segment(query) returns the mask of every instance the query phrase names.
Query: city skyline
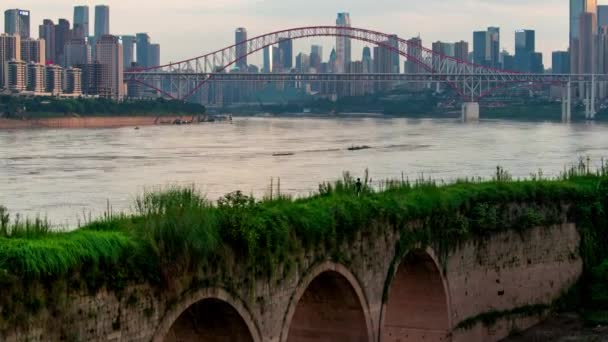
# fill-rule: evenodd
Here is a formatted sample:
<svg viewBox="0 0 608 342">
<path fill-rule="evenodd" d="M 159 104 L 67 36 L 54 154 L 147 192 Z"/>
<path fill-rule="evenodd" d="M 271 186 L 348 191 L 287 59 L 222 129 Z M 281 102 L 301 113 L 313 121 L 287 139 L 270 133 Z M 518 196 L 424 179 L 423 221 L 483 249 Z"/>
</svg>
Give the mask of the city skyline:
<svg viewBox="0 0 608 342">
<path fill-rule="evenodd" d="M 29 0 L 8 0 L 4 8 L 22 8 L 30 10 L 32 23 L 41 23 L 43 19 L 71 18 L 73 7 L 79 5 L 87 5 L 92 9 L 101 3 L 111 7 L 111 34 L 120 35 L 135 32 L 146 32 L 163 46 L 162 62 L 175 61 L 207 52 L 232 44 L 236 27 L 246 27 L 250 37 L 276 30 L 299 26 L 318 25 L 332 25 L 338 12 L 350 12 L 353 27 L 367 28 L 389 33 L 394 33 L 406 39 L 420 34 L 425 47 L 430 47 L 433 41 L 473 41 L 473 31 L 492 26 L 501 27 L 501 48 L 514 53 L 514 32 L 518 29 L 532 29 L 536 31 L 537 50 L 543 53 L 545 65 L 551 65 L 551 51 L 566 50 L 568 46 L 569 28 L 569 8 L 567 0 L 557 5 L 554 1 L 542 0 L 532 3 L 516 0 L 507 4 L 494 0 L 469 0 L 465 1 L 445 0 L 429 0 L 422 6 L 418 4 L 405 4 L 390 0 L 380 0 L 371 11 L 362 1 L 351 2 L 347 7 L 340 6 L 336 1 L 313 1 L 305 4 L 298 3 L 286 5 L 274 0 L 267 0 L 253 5 L 250 1 L 234 0 L 211 4 L 180 0 L 142 8 L 133 2 L 122 2 L 111 0 L 100 2 L 78 2 L 58 0 L 52 6 Z M 311 44 L 321 44 L 325 47 L 323 59 L 326 60 L 335 44 L 335 39 L 312 39 L 294 42 L 294 52 L 308 51 Z M 166 22 L 180 23 L 180 27 L 168 30 L 166 25 L 157 25 L 154 20 L 162 18 Z M 360 56 L 365 44 L 353 41 L 352 56 Z M 251 64 L 262 65 L 263 57 L 262 53 L 251 56 Z M 255 16 L 248 13 L 252 6 L 256 6 Z M 188 37 L 194 37 L 198 44 L 189 43 Z M 135 11 L 141 14 L 134 17 L 129 15 Z M 403 22 L 411 23 L 407 28 L 403 28 Z M 430 22 L 427 16 L 432 16 L 436 19 Z M 608 1 L 598 1 L 599 5 Z M 90 18 L 91 25 L 95 18 Z"/>
</svg>

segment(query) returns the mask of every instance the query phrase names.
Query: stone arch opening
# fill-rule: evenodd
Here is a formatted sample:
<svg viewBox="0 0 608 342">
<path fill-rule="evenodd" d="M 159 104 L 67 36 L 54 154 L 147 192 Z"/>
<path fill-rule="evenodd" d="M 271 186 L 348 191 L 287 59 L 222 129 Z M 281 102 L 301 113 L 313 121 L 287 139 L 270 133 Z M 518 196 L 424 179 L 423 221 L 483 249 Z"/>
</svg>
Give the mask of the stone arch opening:
<svg viewBox="0 0 608 342">
<path fill-rule="evenodd" d="M 165 342 L 182 342 L 191 341 L 214 342 L 255 342 L 249 329 L 243 318 L 236 309 L 226 302 L 215 298 L 206 298 L 192 305 L 183 312 L 172 325 L 164 339 Z"/>
<path fill-rule="evenodd" d="M 449 313 L 449 296 L 446 290 L 447 286 L 435 260 L 432 255 L 425 251 L 418 250 L 410 253 L 403 259 L 396 272 L 391 283 L 388 294 L 388 300 L 384 305 L 382 324 L 382 341 L 387 342 L 423 341 L 428 342 L 450 341 L 450 330 L 451 325 Z"/>
<path fill-rule="evenodd" d="M 321 273 L 312 280 L 298 301 L 290 323 L 286 342 L 332 342 L 336 341 L 347 342 L 369 342 L 370 338 L 366 312 L 363 307 L 361 296 L 346 277 L 335 271 L 330 270 Z"/>
</svg>

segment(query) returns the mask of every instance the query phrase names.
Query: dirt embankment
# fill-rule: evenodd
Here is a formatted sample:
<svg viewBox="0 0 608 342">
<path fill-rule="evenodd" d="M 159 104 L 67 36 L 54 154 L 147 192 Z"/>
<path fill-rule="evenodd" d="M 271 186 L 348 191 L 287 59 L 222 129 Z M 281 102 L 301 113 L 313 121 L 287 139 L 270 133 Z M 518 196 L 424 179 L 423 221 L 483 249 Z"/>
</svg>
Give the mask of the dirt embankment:
<svg viewBox="0 0 608 342">
<path fill-rule="evenodd" d="M 63 117 L 51 118 L 29 119 L 24 120 L 0 118 L 0 129 L 17 129 L 40 128 L 112 128 L 156 125 L 171 123 L 177 119 L 189 121 L 194 118 L 191 116 L 164 116 L 160 117 L 150 116 L 137 116 L 119 117 L 107 116 L 105 117 Z"/>
</svg>

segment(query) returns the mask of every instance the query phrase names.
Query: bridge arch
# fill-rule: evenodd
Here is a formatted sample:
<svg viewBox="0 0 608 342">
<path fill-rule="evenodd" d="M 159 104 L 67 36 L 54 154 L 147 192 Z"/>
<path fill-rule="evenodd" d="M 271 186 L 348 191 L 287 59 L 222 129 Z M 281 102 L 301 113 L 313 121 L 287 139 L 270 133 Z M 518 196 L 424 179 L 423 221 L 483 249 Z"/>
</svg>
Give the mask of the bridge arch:
<svg viewBox="0 0 608 342">
<path fill-rule="evenodd" d="M 452 74 L 456 76 L 460 74 L 488 74 L 497 75 L 514 73 L 485 66 L 478 65 L 433 51 L 417 43 L 403 39 L 393 35 L 361 28 L 329 26 L 311 26 L 282 30 L 258 36 L 213 52 L 208 54 L 160 66 L 133 70 L 129 75 L 128 81 L 139 83 L 171 97 L 174 97 L 153 85 L 145 82 L 145 76 L 147 72 L 164 72 L 169 74 L 175 72 L 207 74 L 215 72 L 222 72 L 240 60 L 269 46 L 277 44 L 282 40 L 293 40 L 312 37 L 344 37 L 373 44 L 387 49 L 404 57 L 424 71 L 429 73 Z M 211 79 L 211 75 L 196 84 L 193 89 L 187 90 L 177 98 L 186 100 Z M 459 80 L 451 79 L 446 82 L 455 89 L 463 98 L 467 88 L 462 88 L 461 83 L 465 83 L 466 79 Z M 237 56 L 237 48 L 245 48 L 245 53 Z"/>
<path fill-rule="evenodd" d="M 333 262 L 327 261 L 313 267 L 299 282 L 294 293 L 291 298 L 285 315 L 281 331 L 280 342 L 321 341 L 319 342 L 342 341 L 373 342 L 376 338 L 373 332 L 373 325 L 368 301 L 360 283 L 354 275 L 344 266 Z"/>
<path fill-rule="evenodd" d="M 238 342 L 263 342 L 258 324 L 243 301 L 220 288 L 206 288 L 184 295 L 177 303 L 168 310 L 162 319 L 152 339 L 153 342 L 170 342 L 200 340 L 211 342 L 228 340 Z M 208 336 L 216 336 L 217 340 L 208 338 Z"/>
<path fill-rule="evenodd" d="M 389 283 L 387 300 L 383 303 L 380 321 L 380 341 L 386 342 L 409 341 L 442 342 L 451 340 L 452 321 L 451 316 L 451 301 L 448 281 L 441 271 L 440 265 L 433 250 L 429 249 L 415 249 L 409 252 L 397 263 L 394 273 L 388 275 L 387 279 Z"/>
</svg>

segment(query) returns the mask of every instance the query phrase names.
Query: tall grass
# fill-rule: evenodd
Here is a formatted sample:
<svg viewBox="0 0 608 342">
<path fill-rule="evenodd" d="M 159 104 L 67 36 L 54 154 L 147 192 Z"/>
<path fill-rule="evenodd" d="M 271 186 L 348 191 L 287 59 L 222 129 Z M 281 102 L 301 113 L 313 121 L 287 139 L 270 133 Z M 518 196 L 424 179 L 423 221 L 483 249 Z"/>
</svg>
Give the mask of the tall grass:
<svg viewBox="0 0 608 342">
<path fill-rule="evenodd" d="M 135 209 L 137 222 L 134 226 L 135 237 L 149 245 L 158 257 L 162 266 L 176 272 L 184 271 L 179 266 L 190 267 L 198 260 L 205 258 L 215 251 L 219 243 L 219 234 L 216 215 L 210 202 L 191 186 L 186 188 L 172 187 L 160 192 L 152 191 L 146 192 L 135 200 Z"/>
<path fill-rule="evenodd" d="M 592 208 L 600 198 L 604 198 L 605 181 L 608 177 L 608 168 L 603 162 L 598 170 L 592 170 L 584 160 L 557 178 L 549 179 L 540 172 L 527 180 L 513 180 L 509 173 L 500 167 L 489 182 L 478 179 L 460 179 L 450 184 L 440 183 L 422 175 L 412 182 L 403 175 L 398 179 L 374 182 L 366 169 L 359 185 L 353 174 L 345 173 L 340 181 L 320 184 L 318 191 L 307 198 L 290 198 L 280 192 L 280 180 L 271 184 L 270 195 L 258 200 L 241 192 L 230 193 L 212 204 L 193 187 L 175 187 L 145 192 L 134 201 L 133 215 L 114 214 L 109 206 L 104 216 L 71 233 L 51 232 L 47 220 L 12 220 L 5 208 L 0 207 L 0 270 L 15 276 L 62 275 L 86 265 L 108 265 L 141 268 L 158 272 L 166 278 L 200 266 L 211 258 L 222 261 L 224 251 L 229 250 L 255 269 L 271 272 L 305 250 L 325 249 L 331 251 L 355 236 L 357 232 L 370 229 L 374 222 L 387 222 L 396 227 L 403 227 L 412 220 L 424 218 L 429 226 L 425 227 L 424 238 L 446 248 L 470 237 L 502 229 L 521 229 L 534 224 L 552 223 L 550 215 L 533 212 L 537 206 L 560 208 L 562 203 L 573 203 L 582 208 Z M 501 222 L 509 219 L 504 203 L 530 203 L 531 211 L 515 222 Z M 593 228 L 603 223 L 589 219 L 588 225 Z M 599 230 L 587 240 L 598 240 Z M 586 215 L 599 215 L 597 211 L 591 210 Z M 603 242 L 594 246 L 594 252 Z"/>
</svg>

